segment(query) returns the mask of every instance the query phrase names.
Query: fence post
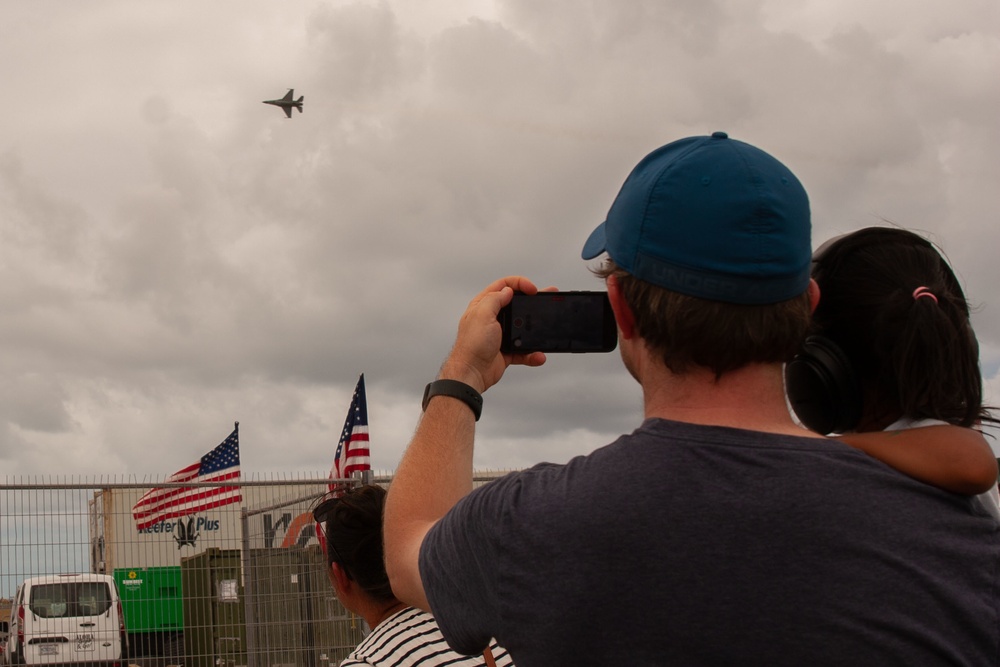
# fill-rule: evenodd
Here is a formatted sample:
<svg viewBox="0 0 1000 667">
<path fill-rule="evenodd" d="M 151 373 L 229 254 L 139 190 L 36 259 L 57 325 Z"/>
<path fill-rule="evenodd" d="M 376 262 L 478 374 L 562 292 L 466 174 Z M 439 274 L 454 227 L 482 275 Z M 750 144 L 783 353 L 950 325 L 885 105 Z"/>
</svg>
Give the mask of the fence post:
<svg viewBox="0 0 1000 667">
<path fill-rule="evenodd" d="M 241 560 L 244 577 L 245 615 L 247 643 L 247 653 L 248 667 L 257 667 L 258 663 L 257 646 L 257 629 L 256 606 L 254 594 L 254 582 L 255 576 L 250 546 L 249 516 L 246 507 L 241 507 L 241 529 L 242 555 Z"/>
</svg>

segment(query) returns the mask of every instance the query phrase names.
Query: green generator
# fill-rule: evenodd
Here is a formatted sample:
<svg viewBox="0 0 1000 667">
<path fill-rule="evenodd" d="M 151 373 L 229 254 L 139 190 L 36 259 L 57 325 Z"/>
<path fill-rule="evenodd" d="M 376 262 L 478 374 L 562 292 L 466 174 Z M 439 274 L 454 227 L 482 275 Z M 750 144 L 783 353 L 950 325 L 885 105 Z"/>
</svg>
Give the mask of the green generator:
<svg viewBox="0 0 1000 667">
<path fill-rule="evenodd" d="M 168 656 L 182 651 L 183 633 L 183 597 L 180 566 L 114 569 L 113 575 L 119 590 L 129 642 L 128 652 L 131 657 L 152 656 Z"/>
</svg>

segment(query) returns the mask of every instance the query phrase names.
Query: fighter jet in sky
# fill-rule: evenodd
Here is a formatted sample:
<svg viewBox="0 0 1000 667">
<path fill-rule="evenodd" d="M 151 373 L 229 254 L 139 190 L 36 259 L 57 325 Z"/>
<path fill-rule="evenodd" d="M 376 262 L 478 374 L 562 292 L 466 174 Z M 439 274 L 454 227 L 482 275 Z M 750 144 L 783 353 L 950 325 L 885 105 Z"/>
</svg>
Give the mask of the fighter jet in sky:
<svg viewBox="0 0 1000 667">
<path fill-rule="evenodd" d="M 293 89 L 288 89 L 288 93 L 281 99 L 263 101 L 263 103 L 274 105 L 282 108 L 288 118 L 292 118 L 292 107 L 297 108 L 301 114 L 303 107 L 304 96 L 300 96 L 297 100 L 293 100 Z"/>
</svg>

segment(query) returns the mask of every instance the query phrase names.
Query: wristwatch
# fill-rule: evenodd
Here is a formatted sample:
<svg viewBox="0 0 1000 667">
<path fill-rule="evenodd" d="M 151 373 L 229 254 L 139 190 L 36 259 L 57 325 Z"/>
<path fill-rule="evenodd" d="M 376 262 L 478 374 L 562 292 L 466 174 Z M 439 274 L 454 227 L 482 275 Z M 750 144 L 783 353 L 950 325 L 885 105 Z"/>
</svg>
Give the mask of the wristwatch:
<svg viewBox="0 0 1000 667">
<path fill-rule="evenodd" d="M 422 408 L 425 412 L 429 401 L 432 397 L 440 395 L 456 398 L 464 402 L 472 411 L 477 422 L 480 418 L 483 404 L 482 395 L 469 385 L 459 381 L 443 379 L 431 382 L 425 387 L 422 404 Z"/>
</svg>

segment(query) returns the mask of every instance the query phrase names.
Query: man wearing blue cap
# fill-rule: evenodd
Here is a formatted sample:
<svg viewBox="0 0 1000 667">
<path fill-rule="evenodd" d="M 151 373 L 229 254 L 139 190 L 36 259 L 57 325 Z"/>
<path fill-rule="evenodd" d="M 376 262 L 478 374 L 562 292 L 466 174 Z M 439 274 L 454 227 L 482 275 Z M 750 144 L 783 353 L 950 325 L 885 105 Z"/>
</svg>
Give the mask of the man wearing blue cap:
<svg viewBox="0 0 1000 667">
<path fill-rule="evenodd" d="M 600 269 L 617 320 L 622 360 L 643 389 L 645 420 L 633 433 L 565 465 L 541 464 L 471 492 L 472 450 L 483 392 L 498 381 L 509 364 L 542 365 L 544 354 L 502 355 L 497 315 L 515 291 L 535 293 L 538 289 L 522 276 L 499 279 L 474 298 L 463 316 L 454 347 L 425 394 L 423 417 L 390 488 L 385 521 L 386 565 L 397 597 L 433 612 L 447 641 L 460 652 L 477 653 L 495 636 L 520 667 L 563 665 L 873 665 L 998 664 L 1000 533 L 993 518 L 971 514 L 964 499 L 909 479 L 843 443 L 818 437 L 791 420 L 783 392 L 782 366 L 800 347 L 819 293 L 810 277 L 810 217 L 807 195 L 796 177 L 775 158 L 748 144 L 717 134 L 678 140 L 651 153 L 633 169 L 603 222 L 584 244 L 583 259 L 609 255 Z"/>
</svg>

